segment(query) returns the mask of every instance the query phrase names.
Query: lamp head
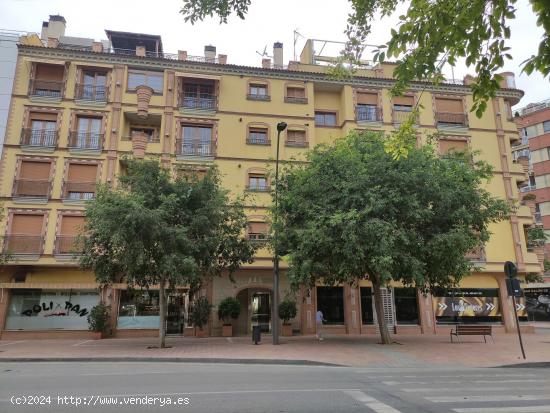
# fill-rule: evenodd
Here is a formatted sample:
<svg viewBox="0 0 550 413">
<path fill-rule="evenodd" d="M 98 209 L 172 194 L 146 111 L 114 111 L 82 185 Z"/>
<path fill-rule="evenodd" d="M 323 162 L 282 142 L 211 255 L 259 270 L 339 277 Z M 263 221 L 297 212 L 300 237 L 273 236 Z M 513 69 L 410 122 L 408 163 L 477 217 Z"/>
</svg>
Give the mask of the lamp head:
<svg viewBox="0 0 550 413">
<path fill-rule="evenodd" d="M 284 131 L 286 129 L 287 125 L 287 123 L 283 122 L 279 122 L 277 125 L 277 131 L 280 132 Z"/>
</svg>

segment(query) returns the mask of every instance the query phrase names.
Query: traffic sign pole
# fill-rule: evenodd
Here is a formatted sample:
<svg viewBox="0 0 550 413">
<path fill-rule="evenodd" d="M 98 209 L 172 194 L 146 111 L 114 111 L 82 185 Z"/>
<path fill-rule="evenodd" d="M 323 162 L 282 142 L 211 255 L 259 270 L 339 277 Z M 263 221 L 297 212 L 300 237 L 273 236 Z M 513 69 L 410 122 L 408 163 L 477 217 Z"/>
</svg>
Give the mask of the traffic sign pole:
<svg viewBox="0 0 550 413">
<path fill-rule="evenodd" d="M 515 296 L 516 294 L 513 283 L 514 278 L 517 276 L 517 268 L 515 264 L 509 261 L 504 264 L 504 273 L 509 277 L 511 287 L 508 293 L 512 298 L 513 307 L 514 311 L 516 324 L 520 346 L 523 358 L 526 359 L 521 333 L 518 315 L 517 314 L 517 310 Z"/>
<path fill-rule="evenodd" d="M 516 305 L 515 294 L 512 294 L 512 299 L 515 317 L 518 335 L 521 350 L 523 358 L 524 359 L 526 359 L 526 357 L 522 339 L 521 332 L 518 315 L 517 314 L 517 309 Z"/>
</svg>

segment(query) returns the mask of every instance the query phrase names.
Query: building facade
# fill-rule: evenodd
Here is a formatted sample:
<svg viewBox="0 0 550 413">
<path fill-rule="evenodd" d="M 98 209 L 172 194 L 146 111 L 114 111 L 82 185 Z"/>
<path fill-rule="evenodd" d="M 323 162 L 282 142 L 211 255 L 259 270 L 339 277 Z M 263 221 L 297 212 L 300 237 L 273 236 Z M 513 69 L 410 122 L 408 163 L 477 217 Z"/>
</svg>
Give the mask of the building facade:
<svg viewBox="0 0 550 413">
<path fill-rule="evenodd" d="M 513 86 L 513 74 L 504 74 L 505 82 L 481 119 L 470 113 L 472 99 L 468 81 L 434 84 L 415 82 L 404 96 L 391 99 L 393 65 L 363 66 L 353 78 L 337 80 L 327 74 L 326 62 L 334 58 L 317 55 L 315 41 L 308 41 L 298 61 L 283 65 L 281 43 L 274 43 L 274 60 L 264 59 L 260 68 L 227 64 L 227 55 L 216 55 L 215 47 L 206 45 L 203 56 L 164 53 L 160 36 L 107 31 L 108 41 L 65 37 L 65 19 L 52 15 L 40 37 L 26 36 L 19 46 L 11 107 L 1 163 L 1 193 L 6 211 L 3 224 L 4 248 L 12 257 L 0 274 L 0 337 L 83 337 L 87 335 L 86 315 L 101 299 L 112 306 L 111 329 L 115 337 L 157 335 L 159 322 L 158 291 L 129 289 L 122 283 L 99 291 L 93 274 L 79 269 L 73 252 L 76 236 L 84 222 L 84 204 L 94 197 L 96 181 L 116 185 L 116 176 L 125 172 L 125 156 L 157 159 L 175 174 L 193 171 L 200 173 L 216 163 L 222 175 L 222 185 L 238 195 L 244 191 L 254 194 L 245 209 L 249 218 L 248 237 L 261 243 L 266 240 L 268 229 L 267 208 L 271 200 L 269 169 L 275 156 L 276 124 L 284 120 L 288 125 L 281 137 L 281 160 L 302 160 L 307 149 L 321 143 L 329 143 L 353 130 L 390 131 L 406 118 L 416 103 L 422 104 L 418 120 L 419 144 L 427 133 L 440 131 L 439 150 L 442 154 L 451 149 L 471 149 L 494 167 L 495 176 L 486 186 L 495 195 L 517 203 L 519 185 L 528 179 L 523 166 L 512 161 L 511 144 L 520 139 L 509 109 L 524 95 Z M 492 225 L 493 236 L 485 248 L 470 255 L 481 269 L 461 282 L 460 288 L 432 296 L 395 284 L 383 291 L 387 320 L 395 333 L 447 333 L 451 321 L 492 323 L 499 332 L 516 329 L 510 300 L 506 293 L 503 265 L 506 260 L 516 261 L 520 274 L 542 271 L 537 254 L 527 249 L 525 230 L 535 222 L 529 204 L 516 207 L 509 220 Z M 370 281 L 364 280 L 355 285 L 323 286 L 297 293 L 298 315 L 292 322 L 295 334 L 315 334 L 315 312 L 320 308 L 326 316 L 328 332 L 350 334 L 376 332 Z M 232 283 L 227 276 L 215 279 L 200 291 L 216 306 L 225 296 L 237 297 L 243 309 L 233 328 L 235 335 L 249 334 L 252 325 L 260 324 L 267 333 L 271 328 L 272 257 L 267 248 L 260 248 L 253 263 L 242 266 Z M 184 285 L 168 297 L 167 333 L 178 334 L 185 332 L 188 295 Z M 215 307 L 208 328 L 210 335 L 222 334 Z M 281 296 L 289 293 L 282 262 Z"/>
</svg>

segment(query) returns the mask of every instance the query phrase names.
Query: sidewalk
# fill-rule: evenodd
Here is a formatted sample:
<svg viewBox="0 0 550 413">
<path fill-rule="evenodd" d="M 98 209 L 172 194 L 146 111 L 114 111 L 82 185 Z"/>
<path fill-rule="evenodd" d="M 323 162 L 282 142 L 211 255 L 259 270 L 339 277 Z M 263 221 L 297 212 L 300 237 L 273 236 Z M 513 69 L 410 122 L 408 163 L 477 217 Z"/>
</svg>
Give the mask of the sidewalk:
<svg viewBox="0 0 550 413">
<path fill-rule="evenodd" d="M 220 338 L 167 338 L 167 344 L 172 347 L 163 350 L 147 347 L 156 345 L 156 338 L 128 339 L 80 340 L 44 340 L 0 341 L 0 360 L 27 359 L 106 359 L 120 360 L 129 358 L 143 360 L 168 358 L 188 361 L 208 359 L 223 359 L 227 361 L 268 360 L 274 363 L 304 361 L 360 367 L 488 367 L 529 362 L 550 362 L 550 330 L 536 334 L 523 335 L 527 358 L 523 361 L 516 334 L 499 334 L 485 344 L 482 337 L 463 337 L 466 342 L 452 344 L 447 335 L 401 335 L 393 337 L 399 344 L 385 346 L 378 344 L 380 338 L 376 335 L 350 336 L 328 336 L 322 343 L 310 336 L 304 337 L 281 338 L 281 346 L 271 345 L 271 336 L 263 336 L 261 345 L 254 345 L 249 337 Z"/>
</svg>

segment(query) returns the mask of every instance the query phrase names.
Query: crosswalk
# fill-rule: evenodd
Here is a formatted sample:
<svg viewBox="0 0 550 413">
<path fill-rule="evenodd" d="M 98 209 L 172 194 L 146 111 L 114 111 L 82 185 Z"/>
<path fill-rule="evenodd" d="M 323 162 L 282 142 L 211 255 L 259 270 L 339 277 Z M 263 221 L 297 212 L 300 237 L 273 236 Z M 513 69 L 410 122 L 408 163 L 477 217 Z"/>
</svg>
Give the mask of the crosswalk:
<svg viewBox="0 0 550 413">
<path fill-rule="evenodd" d="M 455 373 L 450 372 L 422 371 L 416 370 L 415 374 L 383 372 L 379 378 L 378 384 L 371 384 L 370 391 L 366 390 L 368 394 L 391 406 L 393 412 L 405 413 L 422 412 L 453 413 L 524 413 L 539 412 L 550 413 L 550 378 L 545 369 L 482 369 L 477 370 L 459 370 Z M 378 411 L 372 408 L 366 411 Z"/>
</svg>

